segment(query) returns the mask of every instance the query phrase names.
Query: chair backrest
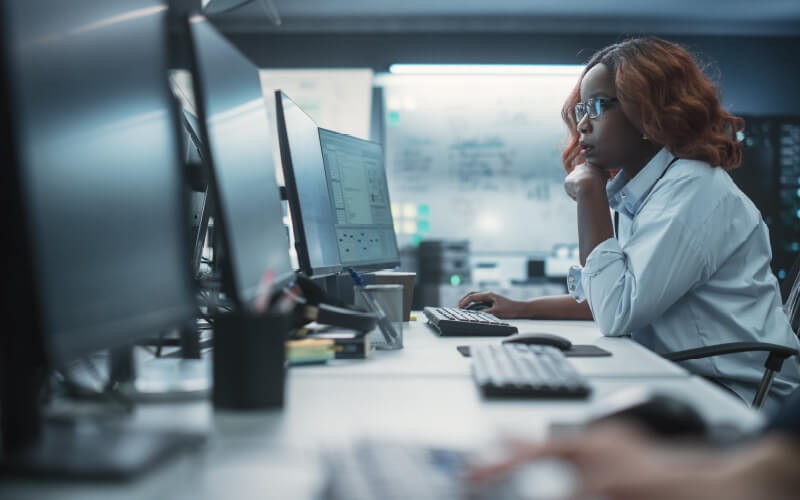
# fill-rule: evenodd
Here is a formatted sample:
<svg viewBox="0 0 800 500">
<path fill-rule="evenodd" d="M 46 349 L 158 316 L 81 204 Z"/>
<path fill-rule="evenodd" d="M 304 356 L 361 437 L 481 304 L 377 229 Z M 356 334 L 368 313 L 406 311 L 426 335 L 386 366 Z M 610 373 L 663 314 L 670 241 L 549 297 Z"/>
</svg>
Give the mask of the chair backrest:
<svg viewBox="0 0 800 500">
<path fill-rule="evenodd" d="M 781 285 L 781 293 L 784 306 L 784 310 L 788 317 L 793 331 L 798 335 L 800 328 L 800 255 L 795 261 L 788 274 Z"/>
</svg>

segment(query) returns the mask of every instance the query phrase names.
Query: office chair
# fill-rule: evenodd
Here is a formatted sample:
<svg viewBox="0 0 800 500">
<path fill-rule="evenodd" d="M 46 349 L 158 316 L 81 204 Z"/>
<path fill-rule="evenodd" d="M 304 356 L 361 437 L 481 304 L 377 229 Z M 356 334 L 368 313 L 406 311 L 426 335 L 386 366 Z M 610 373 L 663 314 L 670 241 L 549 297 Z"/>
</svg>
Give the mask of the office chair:
<svg viewBox="0 0 800 500">
<path fill-rule="evenodd" d="M 662 355 L 666 359 L 675 362 L 743 352 L 755 352 L 762 351 L 770 353 L 765 362 L 765 370 L 751 406 L 757 409 L 761 408 L 768 394 L 775 376 L 781 370 L 784 360 L 799 353 L 796 349 L 770 343 L 756 342 L 733 342 L 679 351 Z M 789 273 L 781 286 L 781 293 L 785 312 L 789 319 L 793 331 L 797 336 L 800 325 L 800 280 L 798 276 L 800 269 L 800 256 L 795 261 Z"/>
</svg>

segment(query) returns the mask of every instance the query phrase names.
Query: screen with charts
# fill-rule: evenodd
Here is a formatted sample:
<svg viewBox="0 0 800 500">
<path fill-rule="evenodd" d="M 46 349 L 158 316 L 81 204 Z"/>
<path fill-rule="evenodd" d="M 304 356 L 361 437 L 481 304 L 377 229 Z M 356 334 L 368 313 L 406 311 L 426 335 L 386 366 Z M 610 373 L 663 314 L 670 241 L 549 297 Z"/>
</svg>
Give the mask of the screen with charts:
<svg viewBox="0 0 800 500">
<path fill-rule="evenodd" d="M 342 265 L 362 269 L 383 269 L 398 266 L 399 257 L 392 216 L 382 148 L 380 144 L 325 129 L 319 129 L 320 140 L 331 199 L 335 212 L 335 225 L 340 256 Z"/>
</svg>

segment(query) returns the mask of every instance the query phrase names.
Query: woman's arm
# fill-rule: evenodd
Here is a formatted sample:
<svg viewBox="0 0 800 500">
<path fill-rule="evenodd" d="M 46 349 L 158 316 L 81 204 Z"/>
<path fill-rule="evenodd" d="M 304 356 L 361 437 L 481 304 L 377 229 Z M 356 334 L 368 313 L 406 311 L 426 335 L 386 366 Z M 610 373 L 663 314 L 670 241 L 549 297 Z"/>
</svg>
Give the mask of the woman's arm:
<svg viewBox="0 0 800 500">
<path fill-rule="evenodd" d="M 577 202 L 578 230 L 580 258 L 580 264 L 585 265 L 587 258 L 594 248 L 604 241 L 614 236 L 609 214 L 609 204 L 606 192 L 607 173 L 597 167 L 587 164 L 580 164 L 565 178 L 565 189 L 568 195 Z"/>
<path fill-rule="evenodd" d="M 516 318 L 567 320 L 593 320 L 592 315 L 587 302 L 579 303 L 569 295 L 547 296 L 538 297 L 527 301 L 513 300 L 493 292 L 470 292 L 459 301 L 458 306 L 465 307 L 472 302 L 488 302 L 492 305 L 484 311 L 498 317 L 507 319 Z"/>
</svg>

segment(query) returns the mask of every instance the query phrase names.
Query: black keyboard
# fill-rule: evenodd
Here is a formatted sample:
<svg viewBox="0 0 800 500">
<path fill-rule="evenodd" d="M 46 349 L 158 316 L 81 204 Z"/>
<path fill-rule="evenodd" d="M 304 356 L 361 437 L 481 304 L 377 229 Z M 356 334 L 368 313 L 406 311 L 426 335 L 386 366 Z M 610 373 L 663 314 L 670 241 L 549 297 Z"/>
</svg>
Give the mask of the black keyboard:
<svg viewBox="0 0 800 500">
<path fill-rule="evenodd" d="M 425 307 L 423 311 L 430 325 L 442 336 L 506 336 L 518 332 L 517 327 L 511 325 L 486 312 L 466 310 L 452 307 Z"/>
<path fill-rule="evenodd" d="M 472 370 L 475 381 L 485 397 L 502 397 L 585 399 L 591 392 L 591 386 L 575 369 L 560 350 L 550 346 L 513 344 L 474 346 L 470 348 L 472 360 Z"/>
</svg>

